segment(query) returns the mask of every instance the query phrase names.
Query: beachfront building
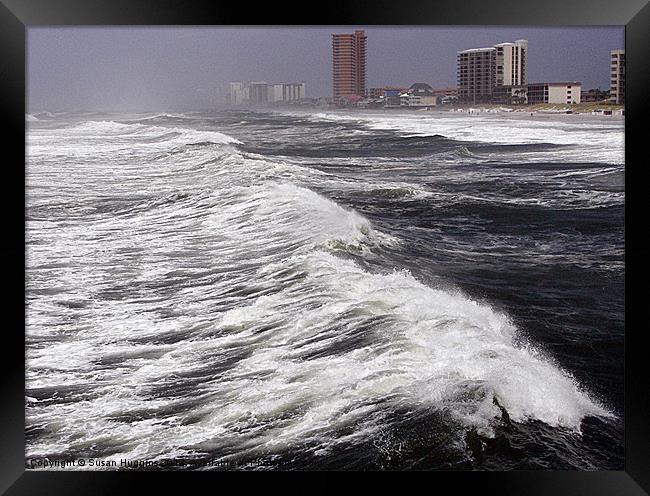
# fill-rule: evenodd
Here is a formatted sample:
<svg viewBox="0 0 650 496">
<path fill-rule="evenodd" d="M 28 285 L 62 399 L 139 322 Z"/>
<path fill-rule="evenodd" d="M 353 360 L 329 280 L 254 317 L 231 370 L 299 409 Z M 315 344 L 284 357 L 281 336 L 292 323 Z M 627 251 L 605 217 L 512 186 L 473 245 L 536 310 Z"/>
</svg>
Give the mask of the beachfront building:
<svg viewBox="0 0 650 496">
<path fill-rule="evenodd" d="M 420 96 L 433 96 L 433 88 L 426 83 L 414 83 L 409 87 L 408 91 L 411 95 Z"/>
<path fill-rule="evenodd" d="M 438 97 L 433 95 L 421 95 L 413 93 L 408 93 L 401 98 L 401 105 L 411 108 L 430 108 L 436 106 L 438 101 Z"/>
<path fill-rule="evenodd" d="M 264 81 L 258 82 L 249 82 L 249 102 L 254 105 L 266 104 L 269 101 L 268 96 L 268 83 Z"/>
<path fill-rule="evenodd" d="M 581 102 L 600 102 L 609 101 L 609 92 L 601 90 L 598 88 L 594 89 L 590 89 L 586 91 L 583 90 L 581 93 Z"/>
<path fill-rule="evenodd" d="M 409 90 L 406 88 L 391 86 L 386 86 L 382 87 L 366 88 L 365 98 L 374 99 L 384 98 L 388 95 L 396 96 Z"/>
<path fill-rule="evenodd" d="M 400 96 L 399 103 L 401 107 L 418 108 L 430 108 L 437 105 L 437 98 L 433 93 L 433 88 L 429 85 L 425 83 L 414 83 L 406 90 L 402 90 L 399 96 Z"/>
<path fill-rule="evenodd" d="M 332 34 L 332 66 L 333 88 L 333 100 L 337 103 L 343 96 L 347 99 L 353 95 L 361 97 L 365 96 L 366 92 L 366 52 L 367 38 L 363 30 L 357 30 L 352 34 Z"/>
<path fill-rule="evenodd" d="M 268 94 L 268 99 L 269 103 L 287 102 L 295 102 L 300 100 L 306 98 L 305 83 L 301 82 L 302 83 L 281 83 L 269 85 Z"/>
<path fill-rule="evenodd" d="M 433 88 L 432 91 L 434 95 L 439 96 L 457 97 L 458 95 L 458 89 L 455 87 L 446 87 L 444 88 Z"/>
<path fill-rule="evenodd" d="M 612 50 L 610 54 L 610 63 L 611 67 L 610 76 L 610 103 L 620 105 L 625 103 L 625 50 Z"/>
<path fill-rule="evenodd" d="M 581 82 L 547 82 L 545 83 L 533 83 L 528 85 L 527 100 L 528 104 L 538 104 L 542 103 L 559 104 L 575 104 L 581 102 Z"/>
<path fill-rule="evenodd" d="M 528 41 L 523 39 L 512 42 L 499 43 L 491 47 L 470 49 L 461 51 L 457 53 L 458 73 L 458 98 L 460 102 L 469 103 L 487 103 L 496 102 L 505 103 L 513 98 L 524 99 L 525 88 L 527 81 Z M 500 87 L 509 87 L 504 90 Z"/>
<path fill-rule="evenodd" d="M 367 88 L 365 93 L 365 97 L 368 98 L 372 99 L 376 99 L 384 97 L 385 91 L 386 88 L 379 87 L 375 87 L 373 88 Z"/>
<path fill-rule="evenodd" d="M 230 96 L 229 101 L 231 105 L 240 105 L 248 101 L 249 97 L 248 92 L 248 86 L 241 82 L 231 82 L 229 90 L 230 90 Z"/>
<path fill-rule="evenodd" d="M 495 86 L 493 94 L 493 102 L 508 105 L 522 105 L 528 103 L 528 85 L 508 85 L 506 86 Z"/>
<path fill-rule="evenodd" d="M 229 100 L 230 104 L 234 106 L 245 105 L 257 105 L 276 104 L 281 102 L 290 103 L 295 103 L 303 101 L 306 97 L 306 88 L 304 82 L 296 83 L 285 83 L 269 84 L 263 80 L 256 82 L 231 82 Z"/>
<path fill-rule="evenodd" d="M 496 86 L 510 86 L 515 87 L 522 86 L 527 84 L 527 40 L 518 40 L 513 43 L 509 42 L 494 45 L 495 50 L 496 78 Z"/>
<path fill-rule="evenodd" d="M 455 87 L 446 87 L 444 88 L 435 88 L 432 90 L 435 97 L 437 97 L 437 104 L 443 105 L 457 102 L 458 98 L 458 89 Z"/>
<path fill-rule="evenodd" d="M 401 103 L 401 99 L 400 95 L 404 93 L 404 91 L 398 88 L 387 88 L 384 93 L 384 107 L 389 108 L 400 107 Z"/>
<path fill-rule="evenodd" d="M 494 88 L 496 84 L 496 51 L 494 47 L 478 48 L 465 50 L 457 52 L 457 64 L 458 96 L 460 102 L 469 103 L 486 103 L 491 101 Z"/>
</svg>

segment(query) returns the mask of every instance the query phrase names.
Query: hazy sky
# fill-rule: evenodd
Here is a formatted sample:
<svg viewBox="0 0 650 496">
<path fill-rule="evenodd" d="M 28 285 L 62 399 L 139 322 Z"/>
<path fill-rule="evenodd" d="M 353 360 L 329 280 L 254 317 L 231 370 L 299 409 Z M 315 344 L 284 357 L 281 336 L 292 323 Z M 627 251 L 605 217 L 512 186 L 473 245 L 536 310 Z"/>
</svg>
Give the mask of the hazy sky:
<svg viewBox="0 0 650 496">
<path fill-rule="evenodd" d="M 362 27 L 172 27 L 29 27 L 27 35 L 28 107 L 30 111 L 66 109 L 105 110 L 178 110 L 204 108 L 214 103 L 225 94 L 227 82 L 237 80 L 261 80 L 269 82 L 306 82 L 307 97 L 329 96 L 331 92 L 331 68 L 330 35 L 362 28 L 368 36 L 367 83 L 369 87 L 389 85 L 409 86 L 414 82 L 426 82 L 437 88 L 456 84 L 456 51 L 469 48 L 482 47 L 523 38 L 529 41 L 529 82 L 556 81 L 582 81 L 584 88 L 609 88 L 609 50 L 625 47 L 623 26 L 550 28 L 538 27 Z"/>
</svg>

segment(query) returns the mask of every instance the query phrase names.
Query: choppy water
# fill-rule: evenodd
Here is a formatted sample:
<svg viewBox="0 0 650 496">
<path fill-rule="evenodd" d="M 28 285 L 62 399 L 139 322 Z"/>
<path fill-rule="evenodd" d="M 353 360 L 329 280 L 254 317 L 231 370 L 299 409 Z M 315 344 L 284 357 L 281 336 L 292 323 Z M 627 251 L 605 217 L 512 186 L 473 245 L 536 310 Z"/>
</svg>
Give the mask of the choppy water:
<svg viewBox="0 0 650 496">
<path fill-rule="evenodd" d="M 213 114 L 104 115 L 44 114 L 28 116 L 27 219 L 27 458 L 161 459 L 263 461 L 257 468 L 576 469 L 623 469 L 624 205 L 623 120 L 569 116 L 535 120 L 506 116 L 368 114 L 225 111 Z"/>
</svg>

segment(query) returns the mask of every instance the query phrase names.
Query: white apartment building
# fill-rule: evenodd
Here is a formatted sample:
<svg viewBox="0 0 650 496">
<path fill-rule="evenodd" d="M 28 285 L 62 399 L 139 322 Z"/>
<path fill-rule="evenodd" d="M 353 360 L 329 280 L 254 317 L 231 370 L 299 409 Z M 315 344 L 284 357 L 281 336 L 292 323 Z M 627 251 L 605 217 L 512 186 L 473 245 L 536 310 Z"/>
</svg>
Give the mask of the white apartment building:
<svg viewBox="0 0 650 496">
<path fill-rule="evenodd" d="M 625 104 L 625 50 L 612 50 L 610 56 L 611 67 L 610 76 L 610 103 L 615 104 Z"/>
<path fill-rule="evenodd" d="M 230 105 L 237 105 L 247 104 L 262 105 L 269 103 L 284 102 L 292 102 L 300 100 L 306 97 L 306 90 L 304 82 L 298 83 L 291 83 L 269 84 L 263 81 L 256 82 L 230 82 Z"/>
<path fill-rule="evenodd" d="M 521 86 L 527 84 L 527 40 L 518 40 L 513 43 L 508 42 L 495 45 L 496 83 L 497 86 Z"/>
<path fill-rule="evenodd" d="M 498 89 L 502 87 L 513 87 L 517 88 L 527 85 L 528 41 L 523 39 L 512 42 L 499 43 L 491 47 L 464 50 L 457 53 L 458 96 L 460 101 L 473 103 L 492 102 L 497 95 L 503 96 L 507 93 Z"/>
<path fill-rule="evenodd" d="M 268 101 L 272 103 L 277 102 L 290 102 L 302 99 L 306 97 L 305 84 L 304 82 L 302 83 L 287 83 L 273 84 L 269 85 Z"/>
<path fill-rule="evenodd" d="M 248 86 L 241 82 L 230 82 L 230 105 L 240 105 L 245 102 L 249 100 L 249 95 Z"/>
<path fill-rule="evenodd" d="M 527 99 L 529 104 L 547 103 L 554 104 L 575 104 L 581 102 L 581 82 L 550 82 L 548 83 L 536 83 L 528 85 Z"/>
<path fill-rule="evenodd" d="M 414 107 L 427 108 L 437 106 L 438 101 L 438 97 L 433 95 L 419 95 L 407 93 L 400 95 L 400 106 Z"/>
</svg>

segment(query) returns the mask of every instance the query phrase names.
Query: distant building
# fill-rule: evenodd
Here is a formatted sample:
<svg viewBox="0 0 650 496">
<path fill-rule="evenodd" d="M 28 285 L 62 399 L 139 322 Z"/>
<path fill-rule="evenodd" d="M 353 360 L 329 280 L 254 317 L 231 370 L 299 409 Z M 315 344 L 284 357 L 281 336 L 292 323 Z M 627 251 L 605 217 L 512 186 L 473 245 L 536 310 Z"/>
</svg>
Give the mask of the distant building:
<svg viewBox="0 0 650 496">
<path fill-rule="evenodd" d="M 625 50 L 612 50 L 610 54 L 610 103 L 620 105 L 625 103 Z"/>
<path fill-rule="evenodd" d="M 415 83 L 409 87 L 409 93 L 417 96 L 433 96 L 433 88 L 429 85 L 425 83 Z"/>
<path fill-rule="evenodd" d="M 340 106 L 350 106 L 357 105 L 364 98 L 358 95 L 353 94 L 349 95 L 342 95 L 335 99 L 333 99 L 333 104 Z"/>
<path fill-rule="evenodd" d="M 377 99 L 375 98 L 380 98 L 384 96 L 385 88 L 376 87 L 374 88 L 367 88 L 365 94 L 366 98 Z"/>
<path fill-rule="evenodd" d="M 435 88 L 432 90 L 434 95 L 438 96 L 451 97 L 457 97 L 458 95 L 458 89 L 455 87 L 448 87 L 444 88 Z"/>
<path fill-rule="evenodd" d="M 534 83 L 528 85 L 527 99 L 529 104 L 549 103 L 554 104 L 573 104 L 581 102 L 581 82 L 559 82 L 549 83 Z"/>
<path fill-rule="evenodd" d="M 605 91 L 598 89 L 592 89 L 585 91 L 581 91 L 581 102 L 601 102 L 607 100 L 608 102 L 610 96 L 609 91 Z"/>
<path fill-rule="evenodd" d="M 435 88 L 432 90 L 434 95 L 438 97 L 437 104 L 441 105 L 457 103 L 458 99 L 458 89 L 455 87 L 447 87 L 445 88 Z"/>
<path fill-rule="evenodd" d="M 528 85 L 505 85 L 503 86 L 495 86 L 493 94 L 493 102 L 508 105 L 522 105 L 528 103 Z"/>
<path fill-rule="evenodd" d="M 431 86 L 425 83 L 415 83 L 407 89 L 387 89 L 384 93 L 384 107 L 397 107 L 395 106 L 414 108 L 429 108 L 437 105 L 438 99 L 433 93 Z"/>
<path fill-rule="evenodd" d="M 250 103 L 256 105 L 265 104 L 269 102 L 268 94 L 269 94 L 267 82 L 262 81 L 260 82 L 251 82 L 249 85 L 249 99 Z"/>
<path fill-rule="evenodd" d="M 400 95 L 404 92 L 402 90 L 397 88 L 391 89 L 386 89 L 384 93 L 384 106 L 389 108 L 392 107 L 399 107 L 401 104 L 401 99 Z"/>
<path fill-rule="evenodd" d="M 526 85 L 527 81 L 527 40 L 518 40 L 513 43 L 501 43 L 494 46 L 495 50 L 496 78 L 496 86 L 511 86 L 515 87 L 519 86 Z"/>
<path fill-rule="evenodd" d="M 496 83 L 496 51 L 494 47 L 487 48 L 480 48 L 470 49 L 458 52 L 457 59 L 458 97 L 461 102 L 472 103 L 478 103 L 491 102 L 493 90 Z"/>
<path fill-rule="evenodd" d="M 518 40 L 514 42 L 499 43 L 491 47 L 477 48 L 459 51 L 457 56 L 458 100 L 465 103 L 488 103 L 493 102 L 496 94 L 497 99 L 508 98 L 509 90 L 498 90 L 497 88 L 505 86 L 515 88 L 511 91 L 521 91 L 521 87 L 525 86 L 527 82 L 527 52 L 528 44 L 527 40 Z"/>
<path fill-rule="evenodd" d="M 458 102 L 458 96 L 446 96 L 442 95 L 444 96 L 437 96 L 438 100 L 438 104 L 442 105 L 446 105 L 455 104 Z"/>
<path fill-rule="evenodd" d="M 403 88 L 388 86 L 382 87 L 367 88 L 365 94 L 366 98 L 374 99 L 381 98 L 385 97 L 387 92 L 396 91 L 403 93 L 407 91 L 407 89 Z"/>
<path fill-rule="evenodd" d="M 436 106 L 438 101 L 438 97 L 433 95 L 420 95 L 413 93 L 409 93 L 406 97 L 401 99 L 401 104 L 408 107 L 413 108 L 428 108 Z"/>
<path fill-rule="evenodd" d="M 269 85 L 268 95 L 268 100 L 270 103 L 285 102 L 296 102 L 302 99 L 306 98 L 305 83 L 280 83 L 278 84 L 273 84 Z"/>
<path fill-rule="evenodd" d="M 263 81 L 256 82 L 230 82 L 230 88 L 229 103 L 232 105 L 240 105 L 244 104 L 261 105 L 272 104 L 281 102 L 294 103 L 305 103 L 306 95 L 305 83 L 287 83 L 269 84 Z"/>
<path fill-rule="evenodd" d="M 331 97 L 319 97 L 316 101 L 316 106 L 319 107 L 328 107 L 332 104 L 332 100 Z"/>
<path fill-rule="evenodd" d="M 231 105 L 240 105 L 249 100 L 248 90 L 248 86 L 241 82 L 230 82 L 230 96 L 229 100 Z"/>
<path fill-rule="evenodd" d="M 352 34 L 332 34 L 332 55 L 333 87 L 333 100 L 338 102 L 341 97 L 346 97 L 347 100 L 352 95 L 364 97 L 366 93 L 366 52 L 367 38 L 363 30 L 357 30 Z"/>
</svg>

